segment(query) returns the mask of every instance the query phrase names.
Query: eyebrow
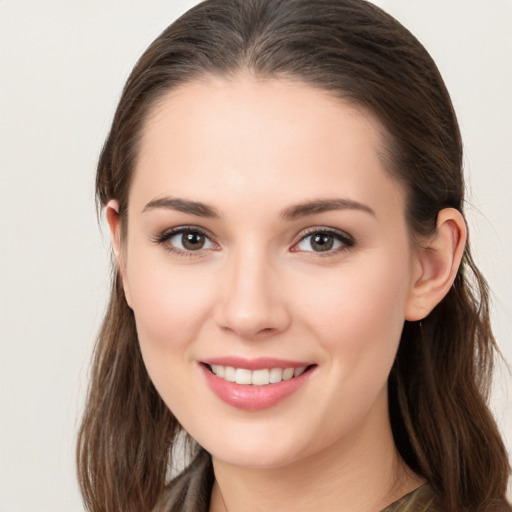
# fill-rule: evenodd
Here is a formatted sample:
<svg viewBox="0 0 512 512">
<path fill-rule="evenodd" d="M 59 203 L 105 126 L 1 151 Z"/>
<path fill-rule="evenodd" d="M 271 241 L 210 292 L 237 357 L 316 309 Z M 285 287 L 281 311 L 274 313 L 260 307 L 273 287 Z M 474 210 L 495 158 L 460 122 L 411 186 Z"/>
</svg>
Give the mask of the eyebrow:
<svg viewBox="0 0 512 512">
<path fill-rule="evenodd" d="M 353 200 L 336 198 L 334 199 L 322 199 L 305 202 L 290 206 L 281 212 L 280 217 L 285 220 L 290 221 L 305 217 L 309 215 L 317 214 L 329 211 L 342 210 L 356 210 L 365 212 L 376 217 L 375 211 L 368 206 Z M 205 203 L 189 200 L 177 198 L 164 197 L 150 201 L 142 211 L 143 213 L 152 209 L 161 208 L 174 210 L 202 217 L 219 219 L 220 215 L 215 208 Z"/>
<path fill-rule="evenodd" d="M 335 198 L 333 199 L 323 199 L 310 201 L 291 206 L 285 209 L 281 214 L 282 218 L 289 221 L 298 219 L 310 215 L 317 214 L 329 211 L 340 210 L 356 210 L 364 212 L 376 217 L 375 211 L 367 205 L 352 200 Z"/>
<path fill-rule="evenodd" d="M 164 198 L 156 199 L 149 202 L 142 211 L 142 213 L 157 208 L 162 208 L 174 210 L 202 217 L 213 218 L 219 218 L 220 216 L 216 209 L 204 203 L 184 199 L 165 197 Z"/>
</svg>

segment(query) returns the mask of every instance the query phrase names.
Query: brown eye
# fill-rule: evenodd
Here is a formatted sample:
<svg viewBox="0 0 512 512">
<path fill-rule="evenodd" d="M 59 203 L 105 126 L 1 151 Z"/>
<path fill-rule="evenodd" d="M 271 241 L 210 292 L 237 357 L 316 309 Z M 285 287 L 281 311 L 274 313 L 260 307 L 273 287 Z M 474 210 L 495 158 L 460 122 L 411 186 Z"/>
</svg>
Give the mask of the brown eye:
<svg viewBox="0 0 512 512">
<path fill-rule="evenodd" d="M 179 254 L 183 254 L 202 251 L 200 250 L 216 249 L 217 247 L 207 235 L 198 229 L 182 227 L 170 231 L 156 238 L 156 242 L 163 245 L 171 252 Z"/>
<path fill-rule="evenodd" d="M 317 252 L 322 252 L 327 251 L 332 249 L 334 245 L 334 238 L 332 235 L 323 233 L 312 235 L 310 243 L 312 249 Z"/>
<path fill-rule="evenodd" d="M 191 231 L 189 232 L 185 232 L 181 234 L 181 243 L 184 249 L 192 251 L 199 250 L 203 248 L 205 244 L 206 237 L 202 233 L 198 232 Z"/>
<path fill-rule="evenodd" d="M 335 253 L 340 250 L 354 246 L 354 241 L 350 236 L 345 234 L 342 232 L 327 230 L 316 230 L 302 237 L 300 241 L 294 246 L 293 250 L 303 252 L 325 253 L 330 252 Z"/>
</svg>

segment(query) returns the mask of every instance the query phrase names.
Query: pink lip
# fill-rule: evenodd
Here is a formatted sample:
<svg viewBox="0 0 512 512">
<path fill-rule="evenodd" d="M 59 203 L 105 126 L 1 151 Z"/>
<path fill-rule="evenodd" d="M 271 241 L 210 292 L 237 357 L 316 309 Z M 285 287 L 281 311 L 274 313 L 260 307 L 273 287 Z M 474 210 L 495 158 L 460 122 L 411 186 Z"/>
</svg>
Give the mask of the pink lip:
<svg viewBox="0 0 512 512">
<path fill-rule="evenodd" d="M 227 381 L 213 374 L 205 364 L 218 364 L 224 366 L 232 366 L 236 368 L 244 368 L 252 370 L 267 368 L 294 368 L 302 366 L 308 366 L 308 364 L 281 360 L 263 358 L 250 361 L 232 357 L 210 359 L 199 365 L 211 390 L 224 402 L 235 408 L 255 411 L 272 407 L 285 399 L 296 391 L 306 383 L 312 373 L 311 369 L 298 377 L 276 383 L 263 386 L 243 385 Z"/>
</svg>

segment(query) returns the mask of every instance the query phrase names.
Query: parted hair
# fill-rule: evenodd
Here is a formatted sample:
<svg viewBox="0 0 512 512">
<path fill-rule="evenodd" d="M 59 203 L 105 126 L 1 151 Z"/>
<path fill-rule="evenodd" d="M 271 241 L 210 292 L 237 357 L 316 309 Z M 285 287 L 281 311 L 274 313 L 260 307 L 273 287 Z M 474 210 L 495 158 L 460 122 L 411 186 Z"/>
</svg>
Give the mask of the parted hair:
<svg viewBox="0 0 512 512">
<path fill-rule="evenodd" d="M 464 212 L 464 194 L 462 142 L 451 100 L 435 63 L 417 39 L 395 19 L 365 0 L 208 0 L 194 7 L 167 28 L 145 51 L 127 80 L 97 166 L 96 192 L 99 210 L 112 198 L 119 202 L 121 233 L 125 233 L 128 195 L 145 121 L 170 89 L 210 75 L 230 76 L 245 70 L 261 78 L 294 80 L 319 88 L 374 114 L 384 129 L 386 167 L 406 191 L 406 215 L 411 235 L 433 236 L 439 211 L 448 206 Z M 389 378 L 389 409 L 395 444 L 406 463 L 433 486 L 441 510 L 463 512 L 512 510 L 505 499 L 509 468 L 506 451 L 487 403 L 497 348 L 490 328 L 487 285 L 474 263 L 468 245 L 454 284 L 440 304 L 422 322 L 405 322 L 398 353 Z M 96 512 L 142 512 L 151 511 L 164 489 L 173 449 L 182 428 L 152 386 L 141 356 L 133 313 L 126 303 L 118 270 L 114 268 L 111 297 L 92 360 L 90 387 L 77 443 L 77 465 L 80 485 L 87 509 Z"/>
</svg>

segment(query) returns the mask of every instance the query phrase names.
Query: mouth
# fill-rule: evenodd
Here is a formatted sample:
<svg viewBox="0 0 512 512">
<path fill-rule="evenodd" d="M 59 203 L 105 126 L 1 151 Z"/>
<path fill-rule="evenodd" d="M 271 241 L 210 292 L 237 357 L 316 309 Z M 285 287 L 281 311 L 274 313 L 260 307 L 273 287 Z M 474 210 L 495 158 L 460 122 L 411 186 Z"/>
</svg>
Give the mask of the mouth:
<svg viewBox="0 0 512 512">
<path fill-rule="evenodd" d="M 225 366 L 217 364 L 202 364 L 214 375 L 227 382 L 250 386 L 266 386 L 294 379 L 300 376 L 311 369 L 316 365 L 293 366 L 280 368 L 279 367 L 263 368 L 252 370 L 243 367 Z"/>
<path fill-rule="evenodd" d="M 240 409 L 256 411 L 270 408 L 280 403 L 306 385 L 318 365 L 307 362 L 291 361 L 265 357 L 253 359 L 248 359 L 232 356 L 227 356 L 200 361 L 200 367 L 205 377 L 207 384 L 215 395 L 230 406 Z"/>
</svg>

